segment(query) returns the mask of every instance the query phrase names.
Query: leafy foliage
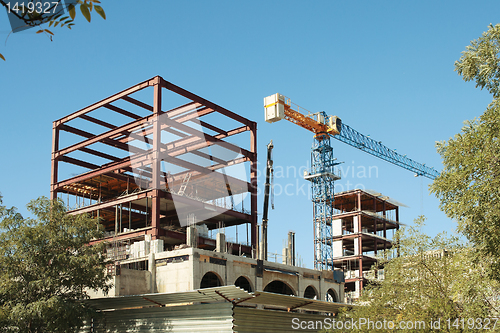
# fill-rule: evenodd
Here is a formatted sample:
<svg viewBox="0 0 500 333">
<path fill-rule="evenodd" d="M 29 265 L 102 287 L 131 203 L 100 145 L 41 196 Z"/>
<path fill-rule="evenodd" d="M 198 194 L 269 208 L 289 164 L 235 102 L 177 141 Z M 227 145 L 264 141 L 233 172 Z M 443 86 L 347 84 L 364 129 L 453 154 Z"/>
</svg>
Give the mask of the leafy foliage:
<svg viewBox="0 0 500 333">
<path fill-rule="evenodd" d="M 106 19 L 106 15 L 98 0 L 79 0 L 74 4 L 70 4 L 65 7 L 70 16 L 64 14 L 64 10 L 55 10 L 58 8 L 64 8 L 64 3 L 60 0 L 56 1 L 51 1 L 52 6 L 41 12 L 28 10 L 27 6 L 23 5 L 20 9 L 14 11 L 10 8 L 10 12 L 23 22 L 29 27 L 37 27 L 48 23 L 48 27 L 63 27 L 65 26 L 70 29 L 74 26 L 74 20 L 76 16 L 76 7 L 80 7 L 80 11 L 87 21 L 91 22 L 91 13 L 93 10 L 104 19 Z M 54 33 L 50 30 L 45 28 L 37 31 L 37 34 L 42 33 L 46 34 L 51 40 Z M 6 1 L 0 0 L 0 5 L 8 9 L 9 7 Z M 0 53 L 0 59 L 5 61 L 5 57 Z"/>
<path fill-rule="evenodd" d="M 93 312 L 81 300 L 87 298 L 86 289 L 103 289 L 106 293 L 109 288 L 103 253 L 103 244 L 95 246 L 87 245 L 92 238 L 102 236 L 102 231 L 98 230 L 96 220 L 83 216 L 74 216 L 68 215 L 62 202 L 50 200 L 44 197 L 30 202 L 27 208 L 37 219 L 22 217 L 15 208 L 6 208 L 0 204 L 0 268 L 0 332 L 72 332 L 82 324 L 82 320 Z"/>
<path fill-rule="evenodd" d="M 414 330 L 398 329 L 400 322 L 408 323 L 425 322 L 425 332 L 431 332 L 430 321 L 441 319 L 441 332 L 467 332 L 467 328 L 462 330 L 452 326 L 448 330 L 446 319 L 465 318 L 486 318 L 497 311 L 495 302 L 500 288 L 500 284 L 489 279 L 487 274 L 489 261 L 484 258 L 480 261 L 474 250 L 463 245 L 457 237 L 440 234 L 433 238 L 422 233 L 421 229 L 425 221 L 421 218 L 415 222 L 415 227 L 406 227 L 398 231 L 400 256 L 382 264 L 383 266 L 385 279 L 375 281 L 363 289 L 360 305 L 349 311 L 341 313 L 338 320 L 353 320 L 359 322 L 360 318 L 369 319 L 374 322 L 392 321 L 394 325 L 393 329 L 384 329 L 376 331 L 384 332 L 388 331 L 409 332 Z M 367 326 L 352 331 L 367 332 Z"/>
<path fill-rule="evenodd" d="M 478 87 L 485 87 L 493 96 L 493 101 L 479 118 L 471 121 L 466 121 L 462 131 L 447 141 L 437 143 L 437 149 L 443 160 L 444 169 L 441 174 L 431 185 L 431 190 L 440 199 L 441 207 L 448 216 L 457 220 L 459 230 L 484 254 L 491 254 L 500 259 L 500 113 L 500 24 L 492 26 L 477 40 L 472 41 L 456 65 L 456 71 L 461 75 L 465 81 L 475 80 Z M 497 260 L 491 273 L 500 281 L 500 261 Z"/>
<path fill-rule="evenodd" d="M 455 70 L 461 75 L 465 81 L 476 80 L 476 87 L 485 88 L 496 98 L 500 97 L 500 23 L 494 26 L 490 24 L 488 31 L 484 32 L 481 38 L 471 41 L 471 45 L 467 46 L 460 59 L 455 62 Z"/>
</svg>

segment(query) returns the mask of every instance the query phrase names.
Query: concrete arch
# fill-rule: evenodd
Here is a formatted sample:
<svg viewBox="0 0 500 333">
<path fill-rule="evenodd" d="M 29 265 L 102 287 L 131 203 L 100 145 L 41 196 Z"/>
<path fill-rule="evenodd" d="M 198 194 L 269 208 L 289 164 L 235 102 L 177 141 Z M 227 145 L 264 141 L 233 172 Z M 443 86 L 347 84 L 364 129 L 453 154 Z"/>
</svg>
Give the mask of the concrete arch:
<svg viewBox="0 0 500 333">
<path fill-rule="evenodd" d="M 311 285 L 310 285 L 305 289 L 304 294 L 304 298 L 313 299 L 318 299 L 318 293 L 315 287 Z"/>
<path fill-rule="evenodd" d="M 223 281 L 219 275 L 216 272 L 210 271 L 206 273 L 205 274 L 201 280 L 200 285 L 200 289 L 215 287 L 221 286 L 223 285 Z"/>
<path fill-rule="evenodd" d="M 325 301 L 330 302 L 339 302 L 339 298 L 336 292 L 336 291 L 331 288 L 330 288 L 325 295 Z"/>
<path fill-rule="evenodd" d="M 264 291 L 269 292 L 280 294 L 297 296 L 296 295 L 296 294 L 292 287 L 287 283 L 283 281 L 279 280 L 274 280 L 270 282 L 269 282 L 264 289 Z"/>
<path fill-rule="evenodd" d="M 243 275 L 240 275 L 235 281 L 235 286 L 239 287 L 247 291 L 248 292 L 253 292 L 254 290 L 254 289 L 251 282 L 249 278 Z"/>
</svg>

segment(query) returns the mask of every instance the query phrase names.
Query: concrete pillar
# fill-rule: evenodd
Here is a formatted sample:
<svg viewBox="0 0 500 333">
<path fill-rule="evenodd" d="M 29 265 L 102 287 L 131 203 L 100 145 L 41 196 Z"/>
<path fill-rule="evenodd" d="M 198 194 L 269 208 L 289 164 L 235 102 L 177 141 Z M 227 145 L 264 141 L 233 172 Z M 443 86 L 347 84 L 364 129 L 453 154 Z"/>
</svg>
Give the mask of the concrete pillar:
<svg viewBox="0 0 500 333">
<path fill-rule="evenodd" d="M 224 285 L 233 285 L 235 282 L 237 278 L 237 276 L 235 276 L 233 261 L 233 260 L 229 258 L 228 257 L 226 261 L 225 272 L 225 281 Z"/>
<path fill-rule="evenodd" d="M 263 277 L 261 277 L 255 276 L 254 284 L 255 286 L 255 290 L 258 291 L 263 291 L 263 290 L 265 286 L 263 284 Z"/>
<path fill-rule="evenodd" d="M 218 232 L 216 238 L 216 252 L 226 253 L 226 245 L 225 234 Z"/>
<path fill-rule="evenodd" d="M 324 289 L 324 277 L 322 273 L 320 276 L 318 287 L 318 300 L 325 300 L 326 291 Z"/>
<path fill-rule="evenodd" d="M 155 253 L 151 252 L 148 257 L 148 269 L 151 274 L 149 275 L 151 276 L 150 281 L 150 292 L 153 293 L 157 292 L 156 283 L 156 268 L 155 257 Z"/>
<path fill-rule="evenodd" d="M 288 234 L 288 243 L 287 260 L 287 264 L 290 265 L 295 266 L 295 233 L 291 231 Z"/>
<path fill-rule="evenodd" d="M 186 243 L 189 247 L 196 248 L 197 246 L 198 235 L 196 227 L 193 224 L 186 229 L 187 232 L 186 237 Z"/>
<path fill-rule="evenodd" d="M 283 248 L 282 251 L 282 264 L 288 264 L 288 250 L 287 248 Z"/>
</svg>

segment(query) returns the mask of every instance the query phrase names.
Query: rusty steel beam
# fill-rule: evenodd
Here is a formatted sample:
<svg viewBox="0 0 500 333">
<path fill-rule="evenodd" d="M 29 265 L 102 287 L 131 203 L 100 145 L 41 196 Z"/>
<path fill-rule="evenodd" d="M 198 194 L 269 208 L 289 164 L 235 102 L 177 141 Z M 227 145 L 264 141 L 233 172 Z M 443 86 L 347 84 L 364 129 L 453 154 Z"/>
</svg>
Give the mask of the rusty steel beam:
<svg viewBox="0 0 500 333">
<path fill-rule="evenodd" d="M 57 200 L 57 191 L 55 187 L 58 180 L 58 162 L 55 156 L 55 152 L 59 149 L 59 128 L 53 122 L 52 137 L 52 142 L 51 165 L 51 169 L 50 192 L 50 200 Z"/>
<path fill-rule="evenodd" d="M 153 85 L 151 81 L 154 79 L 149 79 L 145 81 L 131 87 L 111 96 L 82 109 L 60 119 L 55 121 L 54 124 L 56 127 L 71 120 L 75 119 L 87 113 L 104 106 L 112 102 L 120 99 L 123 97 L 139 91 L 145 88 Z"/>
<path fill-rule="evenodd" d="M 102 175 L 108 174 L 114 172 L 112 171 L 123 169 L 132 166 L 132 161 L 130 157 L 127 157 L 119 161 L 110 163 L 105 166 L 101 166 L 99 169 L 88 172 L 59 182 L 55 185 L 56 189 L 77 182 L 79 182 Z M 148 160 L 148 153 L 143 154 L 139 154 L 134 157 L 133 161 L 137 165 L 144 161 Z"/>
<path fill-rule="evenodd" d="M 97 240 L 93 240 L 88 244 L 90 245 L 94 245 L 103 242 L 108 242 L 124 240 L 139 238 L 141 238 L 149 234 L 151 234 L 151 227 L 146 227 L 137 231 L 128 233 L 129 232 L 114 236 L 110 236 L 102 239 Z M 160 231 L 160 233 L 164 234 L 164 232 Z M 159 229 L 162 230 L 164 229 Z"/>
<path fill-rule="evenodd" d="M 149 197 L 151 190 L 145 190 L 145 191 L 138 193 L 126 195 L 122 197 L 108 201 L 99 203 L 95 203 L 95 204 L 75 209 L 68 212 L 69 215 L 77 215 L 87 213 L 94 211 L 100 210 L 118 205 L 135 201 L 144 198 Z"/>
<path fill-rule="evenodd" d="M 96 156 L 113 161 L 115 162 L 120 160 L 120 158 L 104 153 L 93 149 L 87 148 L 80 148 L 79 150 L 86 153 Z"/>
<path fill-rule="evenodd" d="M 222 131 L 225 132 L 214 136 L 215 138 L 220 139 L 241 133 L 246 131 L 250 131 L 250 126 L 242 126 L 229 131 Z M 176 121 L 181 123 L 192 119 L 196 119 L 196 114 L 200 115 L 196 112 L 194 112 L 181 117 L 175 118 L 175 122 Z M 185 138 L 186 136 L 164 124 L 162 124 L 162 130 L 170 131 L 172 133 Z M 143 136 L 152 134 L 152 128 L 148 129 L 143 131 L 139 134 Z M 135 138 L 126 137 L 117 140 L 121 142 L 125 143 L 133 140 Z M 171 143 L 171 144 L 175 144 L 184 139 L 180 139 Z M 215 112 L 212 109 L 209 113 Z M 208 113 L 203 113 L 203 115 Z M 204 110 L 207 112 L 209 111 Z M 200 109 L 203 110 L 205 109 Z"/>
<path fill-rule="evenodd" d="M 141 116 L 135 114 L 118 107 L 111 104 L 104 104 L 103 107 L 129 117 L 136 120 L 141 118 Z"/>
<path fill-rule="evenodd" d="M 157 240 L 160 236 L 160 220 L 161 206 L 160 208 L 161 199 L 159 193 L 161 174 L 161 161 L 160 157 L 161 137 L 162 133 L 160 121 L 160 117 L 162 104 L 162 87 L 157 83 L 154 87 L 154 97 L 152 111 L 155 116 L 153 120 L 153 149 L 151 158 L 152 172 L 152 183 L 153 187 L 151 207 L 152 240 Z"/>
<path fill-rule="evenodd" d="M 138 154 L 132 157 L 128 156 L 115 162 L 110 163 L 95 170 L 63 181 L 56 184 L 56 188 L 61 188 L 62 186 L 92 178 L 103 174 L 107 174 L 116 170 L 125 169 L 132 167 L 138 167 L 151 164 L 148 161 L 150 152 L 143 152 L 145 153 Z M 226 165 L 219 164 L 210 167 L 210 171 L 206 170 L 200 173 L 207 173 L 222 167 L 244 162 L 248 160 L 247 158 L 239 158 L 234 160 L 235 164 L 228 161 Z M 174 157 L 176 156 L 184 154 L 185 152 L 181 150 L 176 150 L 169 153 L 167 160 L 173 157 L 173 161 L 179 162 L 180 161 L 185 165 L 184 161 Z"/>
<path fill-rule="evenodd" d="M 168 152 L 168 154 L 172 156 L 176 156 L 191 152 L 196 151 L 202 148 L 208 147 L 216 143 L 213 143 L 199 138 L 195 136 L 189 136 L 189 137 L 168 143 L 163 146 L 161 152 Z M 227 133 L 232 136 L 231 132 L 238 133 L 246 131 L 246 126 L 234 130 Z M 221 135 L 215 136 L 217 138 L 223 137 L 222 133 Z"/>
<path fill-rule="evenodd" d="M 84 142 L 88 141 L 98 136 L 93 134 L 73 127 L 65 124 L 59 126 L 60 130 L 61 130 L 81 136 L 88 139 L 81 142 Z M 93 143 L 100 142 L 122 150 L 128 150 L 128 145 L 122 143 L 118 141 L 107 138 L 102 138 L 98 141 Z M 68 148 L 65 148 L 55 152 L 56 158 L 71 152 L 75 150 L 81 150 L 81 148 L 84 148 L 88 145 L 82 145 L 81 147 L 77 148 L 66 153 L 62 154 L 60 152 Z M 78 143 L 74 145 L 72 146 L 78 145 Z"/>
<path fill-rule="evenodd" d="M 216 162 L 220 164 L 225 164 L 228 162 L 224 160 L 214 156 L 196 150 L 189 152 L 195 155 L 199 156 L 208 160 Z"/>
<path fill-rule="evenodd" d="M 171 174 L 170 176 L 174 182 L 179 182 L 183 180 L 186 174 L 191 173 L 191 179 L 201 178 L 200 177 L 200 176 L 204 177 L 205 174 L 200 172 L 188 170 L 187 171 L 183 171 L 175 174 Z M 246 157 L 242 157 L 237 159 L 233 160 L 227 162 L 227 164 L 219 164 L 213 165 L 208 167 L 209 169 L 214 171 L 224 167 L 233 165 L 245 162 L 250 161 L 250 159 Z"/>
<path fill-rule="evenodd" d="M 220 134 L 227 134 L 227 132 L 217 127 L 207 123 L 201 120 L 199 120 L 200 125 L 201 125 L 206 128 L 214 131 L 219 133 Z"/>
<path fill-rule="evenodd" d="M 173 160 L 173 164 L 189 169 L 189 173 L 197 172 L 201 174 L 209 175 L 215 179 L 219 179 L 225 182 L 227 186 L 229 186 L 228 181 L 231 183 L 244 185 L 248 187 L 249 183 L 245 181 L 229 176 L 225 175 L 221 173 L 215 172 L 215 167 L 214 170 L 210 169 L 215 166 L 207 167 L 203 167 L 196 164 L 179 159 L 175 157 L 169 156 L 169 159 Z"/>
<path fill-rule="evenodd" d="M 211 142 L 220 146 L 227 149 L 237 153 L 240 153 L 245 156 L 250 156 L 254 154 L 245 149 L 232 144 L 205 133 L 192 128 L 188 126 L 178 122 L 172 119 L 165 119 L 165 123 L 170 126 L 174 127 L 182 131 L 186 132 L 203 139 L 208 142 Z"/>
<path fill-rule="evenodd" d="M 193 101 L 198 102 L 213 109 L 222 114 L 247 126 L 251 126 L 256 123 L 249 120 L 216 104 L 209 101 L 200 97 L 167 81 L 160 77 L 159 77 L 161 85 L 165 88 L 187 98 Z"/>
<path fill-rule="evenodd" d="M 200 109 L 200 111 L 195 111 L 181 117 L 176 118 L 177 122 L 180 118 L 180 122 L 184 122 L 193 119 L 195 119 L 200 116 L 214 112 L 213 110 L 209 110 L 205 108 L 204 109 Z M 140 135 L 144 137 L 153 133 L 152 125 L 151 127 L 145 130 L 145 129 L 139 133 L 135 133 L 136 135 Z M 118 140 L 121 142 L 124 143 L 134 140 L 136 138 L 130 137 L 125 137 Z M 166 124 L 162 124 L 161 126 L 162 130 L 166 130 L 168 129 L 172 130 Z M 180 132 L 173 130 L 175 135 L 179 135 Z"/>
<path fill-rule="evenodd" d="M 153 107 L 147 104 L 137 100 L 129 96 L 124 96 L 122 99 L 137 106 L 141 107 L 152 112 L 153 112 Z"/>
<path fill-rule="evenodd" d="M 65 155 L 81 148 L 107 139 L 112 140 L 108 138 L 115 134 L 121 133 L 125 131 L 131 130 L 145 123 L 150 121 L 155 115 L 151 115 L 131 122 L 125 125 L 115 129 L 106 132 L 70 146 L 60 150 L 55 153 L 55 157 L 57 158 L 60 156 Z M 120 143 L 115 141 L 117 145 Z M 63 126 L 68 127 L 67 124 Z"/>
<path fill-rule="evenodd" d="M 178 136 L 182 138 L 189 136 L 187 135 L 186 134 L 171 128 L 163 128 L 161 129 L 167 132 L 171 133 Z"/>
<path fill-rule="evenodd" d="M 223 214 L 231 216 L 236 218 L 242 220 L 250 221 L 251 217 L 249 215 L 232 210 L 228 210 L 225 208 L 220 207 L 207 203 L 195 200 L 184 196 L 180 196 L 167 192 L 160 191 L 160 196 L 167 199 L 172 200 L 175 195 L 175 201 L 181 203 L 192 206 L 193 209 L 198 208 L 205 208 L 208 210 L 215 212 L 220 215 Z"/>
<path fill-rule="evenodd" d="M 176 108 L 166 111 L 169 117 L 174 117 L 186 112 L 189 111 L 193 110 L 201 106 L 203 106 L 199 103 L 195 102 L 191 102 L 186 104 L 185 104 Z"/>
<path fill-rule="evenodd" d="M 81 115 L 80 118 L 102 126 L 110 129 L 114 129 L 119 127 L 103 121 L 87 115 Z"/>
<path fill-rule="evenodd" d="M 249 189 L 251 193 L 251 240 L 252 248 L 256 249 L 258 244 L 257 225 L 257 185 L 258 187 L 257 178 L 257 123 L 253 122 L 250 126 L 251 141 L 251 145 L 250 150 L 253 154 L 251 157 L 250 172 L 250 187 Z M 257 252 L 252 254 L 253 255 L 257 256 Z"/>
<path fill-rule="evenodd" d="M 212 113 L 216 111 L 211 108 L 205 107 L 199 109 L 197 109 L 187 113 L 181 115 L 177 117 L 170 117 L 168 118 L 175 119 L 178 123 L 183 123 L 189 120 L 196 119 L 200 118 L 201 117 Z"/>
<path fill-rule="evenodd" d="M 67 156 L 63 156 L 58 160 L 60 161 L 83 167 L 87 168 L 92 170 L 100 167 L 100 166 L 87 162 L 83 161 L 73 158 Z"/>
</svg>

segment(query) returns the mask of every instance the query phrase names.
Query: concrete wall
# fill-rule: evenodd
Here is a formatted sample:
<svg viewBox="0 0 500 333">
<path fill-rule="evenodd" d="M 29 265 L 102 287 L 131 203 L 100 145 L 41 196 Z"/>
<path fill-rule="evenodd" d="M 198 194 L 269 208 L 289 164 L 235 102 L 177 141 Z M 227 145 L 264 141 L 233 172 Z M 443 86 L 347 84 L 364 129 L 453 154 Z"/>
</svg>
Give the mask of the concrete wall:
<svg viewBox="0 0 500 333">
<path fill-rule="evenodd" d="M 141 294 L 150 293 L 151 287 L 151 272 L 144 270 L 137 270 L 122 268 L 120 273 L 121 274 L 115 277 L 115 296 L 126 295 L 136 295 Z"/>
<path fill-rule="evenodd" d="M 252 291 L 262 291 L 270 283 L 277 280 L 285 283 L 293 290 L 296 296 L 303 297 L 307 287 L 312 286 L 317 293 L 317 299 L 324 300 L 329 289 L 333 289 L 339 300 L 344 298 L 344 284 L 333 282 L 333 272 L 321 271 L 265 261 L 263 264 L 264 268 L 262 277 L 257 276 L 257 260 L 250 258 L 195 248 L 186 248 L 177 250 L 161 252 L 149 255 L 149 271 L 132 270 L 122 268 L 121 275 L 115 277 L 115 295 L 137 294 L 155 292 L 178 292 L 199 289 L 204 275 L 209 272 L 216 274 L 220 279 L 222 285 L 234 285 L 236 280 L 242 275 L 249 281 Z M 131 262 L 133 259 L 121 263 Z"/>
</svg>

